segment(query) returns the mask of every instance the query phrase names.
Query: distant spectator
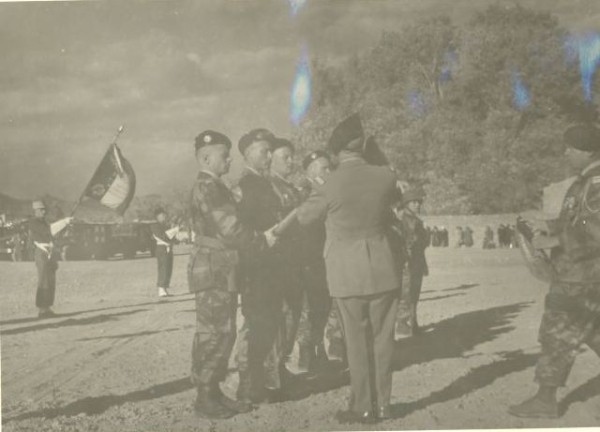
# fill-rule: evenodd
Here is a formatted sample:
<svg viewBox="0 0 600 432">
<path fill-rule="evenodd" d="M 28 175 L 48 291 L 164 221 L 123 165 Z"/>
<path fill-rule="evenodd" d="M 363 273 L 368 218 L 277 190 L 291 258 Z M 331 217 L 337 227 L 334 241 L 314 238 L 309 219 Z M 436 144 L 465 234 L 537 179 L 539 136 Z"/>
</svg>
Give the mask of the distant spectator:
<svg viewBox="0 0 600 432">
<path fill-rule="evenodd" d="M 494 233 L 490 226 L 486 226 L 483 243 L 483 249 L 494 249 L 496 246 L 494 242 Z"/>
<path fill-rule="evenodd" d="M 462 234 L 463 232 L 463 244 L 467 247 L 472 247 L 474 243 L 473 237 L 473 233 L 472 229 L 468 226 L 463 229 Z"/>
</svg>

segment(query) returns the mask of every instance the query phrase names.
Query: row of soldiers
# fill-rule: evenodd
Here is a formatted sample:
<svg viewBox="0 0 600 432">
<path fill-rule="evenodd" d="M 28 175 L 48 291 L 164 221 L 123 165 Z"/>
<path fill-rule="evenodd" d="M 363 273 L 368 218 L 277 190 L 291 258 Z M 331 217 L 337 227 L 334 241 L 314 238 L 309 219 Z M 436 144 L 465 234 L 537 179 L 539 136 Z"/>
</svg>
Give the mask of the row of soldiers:
<svg viewBox="0 0 600 432">
<path fill-rule="evenodd" d="M 298 190 L 291 181 L 295 148 L 289 140 L 277 137 L 265 129 L 253 129 L 239 140 L 238 149 L 244 158 L 246 169 L 234 192 L 220 178 L 229 171 L 232 142 L 224 134 L 209 130 L 198 135 L 195 142 L 196 159 L 200 169 L 191 197 L 191 210 L 196 241 L 188 266 L 189 286 L 196 296 L 197 326 L 192 348 L 192 381 L 197 389 L 195 411 L 205 418 L 223 418 L 251 410 L 255 403 L 278 400 L 284 395 L 288 361 L 297 339 L 299 344 L 299 370 L 318 370 L 328 359 L 324 344 L 324 332 L 328 319 L 331 324 L 329 355 L 348 361 L 353 391 L 348 415 L 356 420 L 389 416 L 389 395 L 396 305 L 402 295 L 402 273 L 409 249 L 420 250 L 422 256 L 412 261 L 414 269 L 425 266 L 426 232 L 417 215 L 424 197 L 422 191 L 410 191 L 403 202 L 412 204 L 403 209 L 396 185 L 396 177 L 389 168 L 368 165 L 361 156 L 365 140 L 359 116 L 354 116 L 343 122 L 334 133 L 329 153 L 321 150 L 311 152 L 302 160 L 307 186 Z M 239 378 L 236 401 L 224 395 L 218 384 L 225 378 L 228 362 L 236 339 L 238 294 L 244 321 L 238 334 L 236 355 Z M 371 320 L 374 334 L 367 337 L 365 325 L 355 321 L 367 305 L 370 311 L 364 319 Z M 407 326 L 416 327 L 416 306 L 400 317 Z M 424 269 L 417 284 L 406 284 L 407 297 L 418 297 Z M 376 394 L 370 391 L 372 360 L 377 363 Z M 392 245 L 384 231 L 396 220 L 396 242 Z M 339 167 L 332 176 L 331 154 L 341 153 Z M 321 196 L 328 187 L 336 188 L 342 175 L 344 186 L 331 192 L 331 197 Z M 374 344 L 375 360 L 369 358 L 364 343 Z M 361 147 L 351 152 L 343 149 L 349 142 Z M 332 296 L 336 305 L 332 314 Z"/>
</svg>

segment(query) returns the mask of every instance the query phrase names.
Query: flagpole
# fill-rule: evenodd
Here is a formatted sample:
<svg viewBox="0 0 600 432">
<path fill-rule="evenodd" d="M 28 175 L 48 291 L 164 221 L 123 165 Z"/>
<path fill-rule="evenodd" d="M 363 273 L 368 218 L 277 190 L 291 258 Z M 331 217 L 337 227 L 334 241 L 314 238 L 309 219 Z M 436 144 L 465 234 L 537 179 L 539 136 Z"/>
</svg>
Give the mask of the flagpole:
<svg viewBox="0 0 600 432">
<path fill-rule="evenodd" d="M 88 189 L 92 181 L 100 168 L 103 159 L 102 158 L 93 174 L 85 187 L 78 200 L 74 205 L 70 213 L 71 218 L 81 203 L 84 197 L 85 193 Z M 115 135 L 113 140 L 109 146 L 107 152 L 112 146 L 117 144 L 117 141 L 119 137 L 124 130 L 124 126 L 120 125 Z"/>
</svg>

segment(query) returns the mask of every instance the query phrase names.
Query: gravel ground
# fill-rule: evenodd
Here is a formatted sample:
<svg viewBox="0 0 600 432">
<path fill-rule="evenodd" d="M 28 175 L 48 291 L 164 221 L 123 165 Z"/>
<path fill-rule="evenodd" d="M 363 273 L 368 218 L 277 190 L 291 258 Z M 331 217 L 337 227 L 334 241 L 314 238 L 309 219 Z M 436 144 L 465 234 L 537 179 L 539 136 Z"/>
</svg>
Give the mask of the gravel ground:
<svg viewBox="0 0 600 432">
<path fill-rule="evenodd" d="M 0 262 L 0 322 L 2 373 L 2 426 L 5 431 L 240 431 L 354 430 L 352 426 L 340 425 L 333 417 L 336 410 L 344 408 L 349 389 L 347 378 L 335 370 L 313 381 L 299 376 L 291 383 L 295 400 L 260 406 L 257 410 L 220 422 L 194 419 L 191 407 L 195 394 L 189 380 L 190 352 L 195 320 L 193 296 L 187 293 L 185 270 L 187 255 L 177 255 L 175 261 L 172 294 L 168 301 L 158 302 L 155 291 L 156 262 L 149 258 L 103 262 L 60 262 L 55 310 L 62 316 L 38 321 L 33 305 L 36 279 L 34 263 Z M 508 416 L 506 407 L 531 395 L 537 389 L 531 378 L 539 348 L 536 339 L 546 287 L 529 276 L 516 250 L 430 249 L 428 253 L 432 274 L 425 280 L 419 319 L 428 331 L 420 337 L 398 341 L 391 399 L 395 418 L 371 427 L 376 430 L 493 428 L 584 427 L 600 426 L 600 360 L 587 347 L 582 349 L 566 387 L 559 392 L 564 415 L 558 420 L 526 420 Z M 238 380 L 232 369 L 223 389 L 232 396 Z"/>
</svg>

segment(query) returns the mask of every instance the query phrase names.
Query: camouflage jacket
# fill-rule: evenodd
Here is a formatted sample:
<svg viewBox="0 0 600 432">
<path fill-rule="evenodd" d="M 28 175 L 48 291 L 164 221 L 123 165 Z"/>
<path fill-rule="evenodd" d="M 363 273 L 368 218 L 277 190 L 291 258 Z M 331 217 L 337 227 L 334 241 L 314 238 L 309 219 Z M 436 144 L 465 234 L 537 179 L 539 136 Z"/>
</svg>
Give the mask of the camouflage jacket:
<svg viewBox="0 0 600 432">
<path fill-rule="evenodd" d="M 201 171 L 192 190 L 190 206 L 193 228 L 195 235 L 195 247 L 190 258 L 188 273 L 190 291 L 198 291 L 212 287 L 221 274 L 230 272 L 238 262 L 237 251 L 250 250 L 263 250 L 266 246 L 265 237 L 240 222 L 233 194 L 219 178 L 207 172 Z"/>
<path fill-rule="evenodd" d="M 550 226 L 550 235 L 557 236 L 560 244 L 552 250 L 551 259 L 559 281 L 573 283 L 600 282 L 600 161 L 596 161 L 585 168 L 568 190 L 564 199 L 558 220 Z"/>
</svg>

